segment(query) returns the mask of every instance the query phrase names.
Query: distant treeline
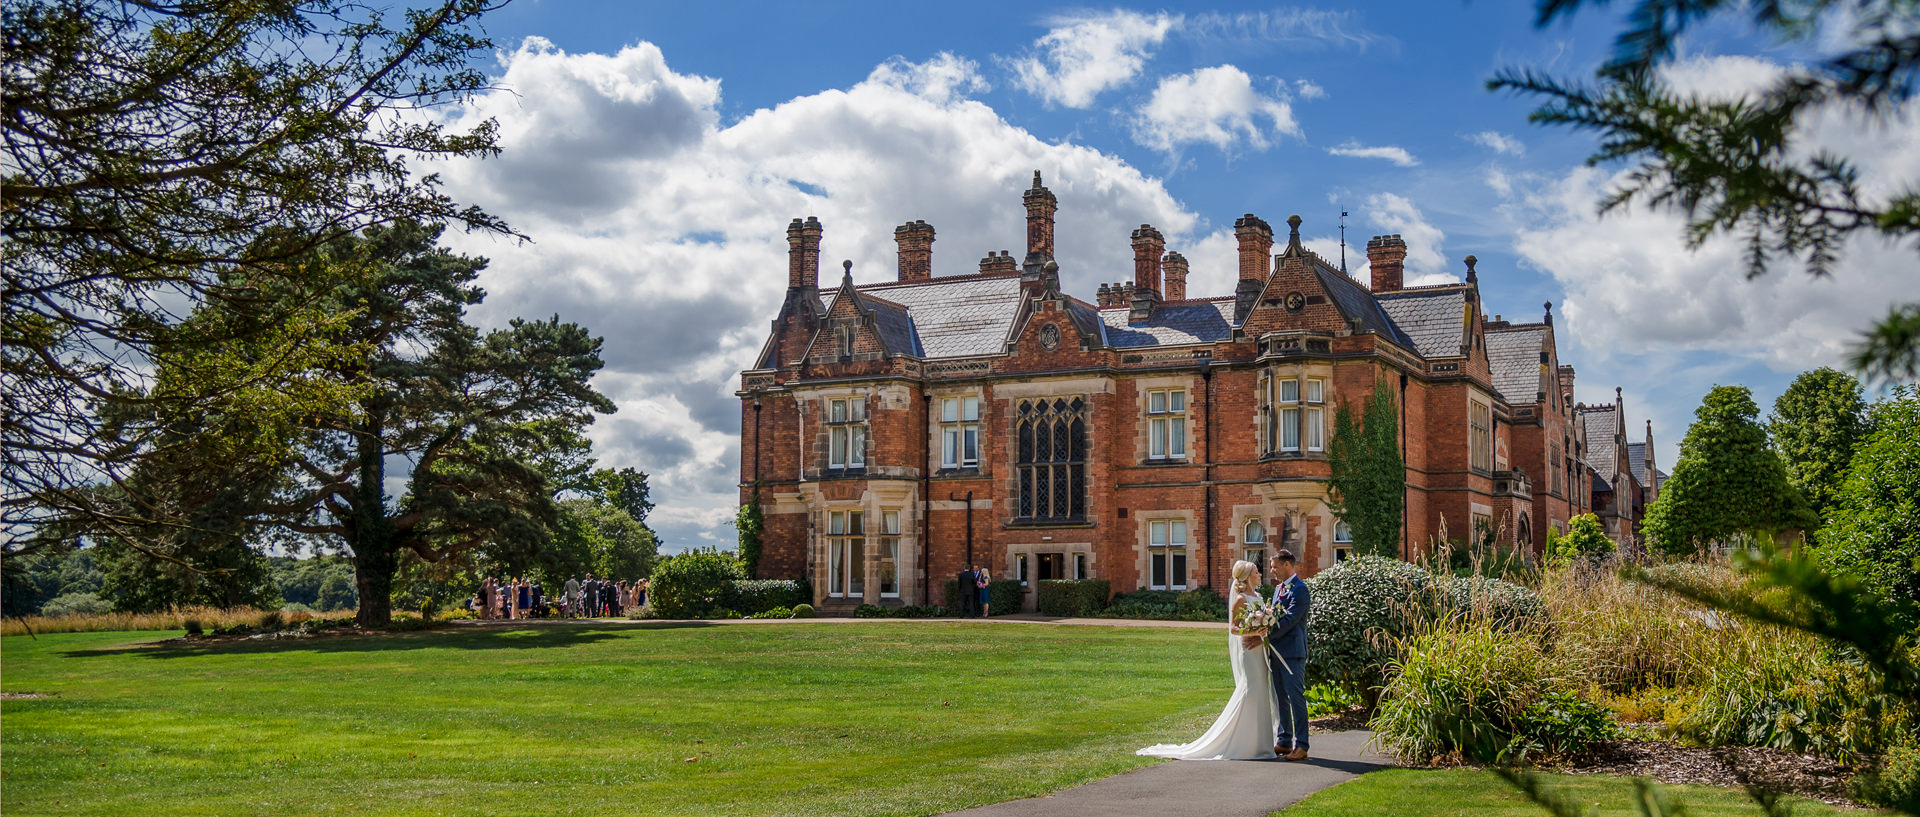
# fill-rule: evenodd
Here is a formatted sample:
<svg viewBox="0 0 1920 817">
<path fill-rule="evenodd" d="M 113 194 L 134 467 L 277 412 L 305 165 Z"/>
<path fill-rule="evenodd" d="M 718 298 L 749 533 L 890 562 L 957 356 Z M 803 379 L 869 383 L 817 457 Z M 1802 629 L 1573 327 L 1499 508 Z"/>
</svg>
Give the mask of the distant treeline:
<svg viewBox="0 0 1920 817">
<path fill-rule="evenodd" d="M 115 612 L 147 612 L 185 605 L 254 606 L 269 609 L 328 611 L 356 608 L 358 601 L 353 566 L 342 556 L 326 555 L 303 558 L 278 556 L 261 558 L 259 562 L 224 575 L 177 577 L 142 569 L 125 559 L 116 559 L 94 547 L 19 559 L 17 572 L 10 565 L 0 603 L 6 616 Z"/>
</svg>

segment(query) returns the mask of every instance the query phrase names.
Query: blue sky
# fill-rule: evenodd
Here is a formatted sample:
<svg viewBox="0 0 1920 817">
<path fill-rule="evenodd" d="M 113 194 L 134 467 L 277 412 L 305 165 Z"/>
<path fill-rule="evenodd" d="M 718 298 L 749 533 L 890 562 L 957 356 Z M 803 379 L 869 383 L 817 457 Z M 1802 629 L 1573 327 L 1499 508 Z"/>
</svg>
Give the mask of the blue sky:
<svg viewBox="0 0 1920 817">
<path fill-rule="evenodd" d="M 1563 359 L 1579 369 L 1579 400 L 1608 400 L 1623 387 L 1633 429 L 1652 419 L 1663 464 L 1671 464 L 1696 402 L 1715 383 L 1746 383 L 1765 408 L 1799 370 L 1836 362 L 1846 341 L 1913 282 L 1913 249 L 1861 242 L 1834 280 L 1811 281 L 1792 267 L 1747 283 L 1731 241 L 1685 251 L 1675 215 L 1642 211 L 1598 219 L 1593 206 L 1619 168 L 1583 168 L 1591 136 L 1527 125 L 1528 100 L 1487 93 L 1483 84 L 1500 67 L 1524 66 L 1584 77 L 1608 54 L 1618 25 L 1601 11 L 1536 30 L 1529 3 L 1377 3 L 1358 8 L 1231 3 L 1183 8 L 1006 4 L 728 5 L 547 0 L 514 3 L 489 17 L 496 89 L 447 115 L 457 124 L 498 121 L 504 153 L 494 160 L 437 165 L 453 195 L 503 216 L 535 239 L 528 245 L 457 236 L 457 249 L 491 258 L 481 323 L 556 313 L 607 337 L 608 365 L 596 384 L 622 407 L 592 432 L 603 464 L 648 470 L 660 505 L 652 520 L 669 547 L 728 543 L 738 459 L 737 371 L 750 364 L 785 287 L 785 223 L 815 214 L 826 224 L 823 268 L 852 259 L 856 281 L 893 276 L 892 227 L 919 218 L 936 227 L 935 274 L 967 273 L 988 250 L 1021 249 L 1019 192 L 1039 168 L 1060 199 L 1060 258 L 1065 286 L 1089 301 L 1097 284 L 1131 275 L 1130 229 L 1152 222 L 1193 262 L 1192 295 L 1229 294 L 1233 272 L 1232 220 L 1251 211 L 1276 224 L 1298 212 L 1311 245 L 1336 258 L 1338 214 L 1346 208 L 1350 245 L 1392 231 L 1408 239 L 1410 284 L 1457 279 L 1465 254 L 1476 254 L 1487 312 L 1533 321 L 1554 301 Z M 1804 55 L 1721 25 L 1687 41 L 1668 78 L 1704 93 L 1741 94 Z M 1911 111 L 1875 127 L 1832 117 L 1812 124 L 1807 139 L 1861 158 L 1871 179 L 1920 179 L 1920 126 Z M 1348 252 L 1356 277 L 1366 280 L 1363 249 Z"/>
</svg>

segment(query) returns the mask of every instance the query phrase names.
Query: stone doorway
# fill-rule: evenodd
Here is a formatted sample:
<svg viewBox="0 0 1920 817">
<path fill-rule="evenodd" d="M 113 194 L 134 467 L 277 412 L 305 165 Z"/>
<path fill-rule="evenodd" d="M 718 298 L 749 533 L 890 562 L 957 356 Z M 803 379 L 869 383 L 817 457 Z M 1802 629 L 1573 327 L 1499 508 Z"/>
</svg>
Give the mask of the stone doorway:
<svg viewBox="0 0 1920 817">
<path fill-rule="evenodd" d="M 1037 553 L 1038 569 L 1038 579 L 1042 581 L 1068 578 L 1066 556 L 1063 552 Z"/>
</svg>

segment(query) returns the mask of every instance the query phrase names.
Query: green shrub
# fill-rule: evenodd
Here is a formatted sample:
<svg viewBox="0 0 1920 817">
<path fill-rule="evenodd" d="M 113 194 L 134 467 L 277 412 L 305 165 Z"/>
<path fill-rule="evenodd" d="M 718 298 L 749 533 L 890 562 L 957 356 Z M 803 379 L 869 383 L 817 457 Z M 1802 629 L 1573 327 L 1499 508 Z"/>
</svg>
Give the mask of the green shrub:
<svg viewBox="0 0 1920 817">
<path fill-rule="evenodd" d="M 201 621 L 197 618 L 188 617 L 184 619 L 182 624 L 187 636 L 199 636 L 203 634 L 203 626 Z"/>
<path fill-rule="evenodd" d="M 1920 736 L 1909 736 L 1906 740 L 1887 751 L 1878 766 L 1857 780 L 1855 786 L 1855 796 L 1863 802 L 1901 811 L 1910 814 L 1920 813 Z"/>
<path fill-rule="evenodd" d="M 960 606 L 959 588 L 957 579 L 948 579 L 943 582 L 943 596 L 946 606 L 958 610 Z"/>
<path fill-rule="evenodd" d="M 665 561 L 656 568 L 651 577 L 649 600 L 656 616 L 671 619 L 712 618 L 725 604 L 725 596 L 732 591 L 732 583 L 745 577 L 744 568 L 738 559 L 720 553 L 695 551 L 679 555 Z"/>
<path fill-rule="evenodd" d="M 1394 656 L 1390 645 L 1384 639 L 1400 637 L 1405 631 L 1404 608 L 1409 598 L 1431 586 L 1431 575 L 1415 565 L 1381 556 L 1363 556 L 1341 561 L 1308 580 L 1310 599 L 1308 684 L 1334 683 L 1354 694 L 1369 698 L 1383 682 L 1386 666 Z"/>
<path fill-rule="evenodd" d="M 273 632 L 282 629 L 286 623 L 281 612 L 276 610 L 261 613 L 256 628 L 263 632 Z"/>
<path fill-rule="evenodd" d="M 1479 576 L 1464 576 L 1446 579 L 1450 612 L 1470 614 L 1482 620 L 1504 626 L 1509 626 L 1546 617 L 1546 607 L 1539 595 L 1529 588 L 1498 579 Z"/>
<path fill-rule="evenodd" d="M 989 599 L 992 615 L 1008 615 L 1021 613 L 1023 605 L 1024 589 L 1019 580 L 994 580 L 989 583 Z"/>
<path fill-rule="evenodd" d="M 1154 590 L 1139 590 L 1132 593 L 1119 594 L 1113 597 L 1108 606 L 1100 615 L 1106 618 L 1165 620 L 1179 620 L 1177 603 L 1180 593 L 1176 591 Z"/>
<path fill-rule="evenodd" d="M 813 605 L 804 603 L 803 604 L 795 605 L 792 613 L 792 617 L 798 619 L 810 618 L 814 617 L 815 613 Z"/>
<path fill-rule="evenodd" d="M 1309 718 L 1318 718 L 1343 714 L 1363 703 L 1359 697 L 1337 685 L 1323 683 L 1305 689 Z"/>
<path fill-rule="evenodd" d="M 1079 616 L 1095 616 L 1101 614 L 1106 607 L 1112 594 L 1112 586 L 1110 581 L 1103 579 L 1082 579 L 1077 584 L 1077 591 L 1079 598 Z"/>
<path fill-rule="evenodd" d="M 1599 741 L 1612 739 L 1617 732 L 1606 710 L 1575 695 L 1576 673 L 1569 673 L 1541 649 L 1539 639 L 1494 628 L 1483 622 L 1432 623 L 1400 642 L 1401 657 L 1392 662 L 1393 677 L 1384 690 L 1370 725 L 1379 741 L 1405 761 L 1422 765 L 1449 758 L 1485 763 L 1527 761 L 1540 756 L 1563 756 L 1583 753 Z"/>
<path fill-rule="evenodd" d="M 808 602 L 811 598 L 811 591 L 807 582 L 800 580 L 738 580 L 730 583 L 720 606 L 749 613 L 757 613 L 780 607 L 790 608 L 795 605 Z"/>
<path fill-rule="evenodd" d="M 1567 534 L 1560 536 L 1550 536 L 1546 555 L 1549 563 L 1555 566 L 1580 566 L 1591 567 L 1601 564 L 1613 556 L 1616 550 L 1616 543 L 1606 535 L 1604 528 L 1595 515 L 1590 513 L 1575 516 L 1569 521 Z"/>
<path fill-rule="evenodd" d="M 790 607 L 777 607 L 745 616 L 746 619 L 788 619 L 793 617 L 793 609 Z"/>
<path fill-rule="evenodd" d="M 947 616 L 946 608 L 936 605 L 908 605 L 893 609 L 892 613 L 893 617 L 918 619 L 923 618 L 938 618 Z"/>
<path fill-rule="evenodd" d="M 863 603 L 857 607 L 853 612 L 853 617 L 858 618 L 884 618 L 889 617 L 889 613 L 888 609 L 880 606 L 868 603 Z"/>
<path fill-rule="evenodd" d="M 1072 580 L 1045 580 L 1038 582 L 1037 599 L 1038 610 L 1041 615 L 1057 617 L 1072 617 L 1080 614 L 1080 599 L 1077 581 Z"/>
<path fill-rule="evenodd" d="M 1179 593 L 1176 599 L 1176 609 L 1181 620 L 1192 621 L 1213 621 L 1226 622 L 1230 608 L 1225 599 L 1209 587 L 1199 587 Z"/>
</svg>

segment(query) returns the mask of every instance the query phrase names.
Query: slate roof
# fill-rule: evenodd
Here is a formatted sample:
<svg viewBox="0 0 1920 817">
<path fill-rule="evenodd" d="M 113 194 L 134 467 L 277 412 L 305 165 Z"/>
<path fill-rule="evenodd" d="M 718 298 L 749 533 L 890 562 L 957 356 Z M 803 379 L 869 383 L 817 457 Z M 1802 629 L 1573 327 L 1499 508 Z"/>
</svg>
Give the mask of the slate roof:
<svg viewBox="0 0 1920 817">
<path fill-rule="evenodd" d="M 1587 461 L 1610 486 L 1617 475 L 1615 442 L 1615 406 L 1585 409 L 1580 415 L 1585 427 L 1587 440 Z"/>
<path fill-rule="evenodd" d="M 1128 323 L 1129 308 L 1113 307 L 1098 310 L 1098 320 L 1103 324 L 1107 343 L 1115 347 L 1168 346 L 1211 342 L 1225 340 L 1231 336 L 1234 302 L 1231 298 L 1164 304 L 1154 310 L 1150 321 L 1139 324 Z"/>
<path fill-rule="evenodd" d="M 1627 447 L 1630 470 L 1635 481 L 1643 486 L 1648 485 L 1645 466 L 1646 448 L 1645 443 L 1629 443 Z"/>
<path fill-rule="evenodd" d="M 860 301 L 875 311 L 877 330 L 891 351 L 917 357 L 923 357 L 924 353 L 913 317 L 905 306 L 867 293 L 861 293 Z"/>
<path fill-rule="evenodd" d="M 1318 263 L 1311 263 L 1310 267 L 1314 270 L 1319 281 L 1343 316 L 1350 320 L 1359 320 L 1362 330 L 1370 331 L 1388 338 L 1403 347 L 1418 348 L 1418 340 L 1385 309 L 1384 304 L 1369 289 L 1343 273 Z M 1426 350 L 1418 349 L 1425 356 Z"/>
<path fill-rule="evenodd" d="M 1379 308 L 1410 338 L 1417 352 L 1426 359 L 1461 357 L 1466 306 L 1464 285 L 1449 285 L 1439 287 L 1421 288 L 1377 295 Z"/>
<path fill-rule="evenodd" d="M 856 287 L 870 301 L 883 300 L 904 308 L 916 335 L 915 354 L 928 358 L 972 357 L 999 353 L 1017 313 L 1021 295 L 1019 276 L 944 278 L 910 285 L 890 283 Z M 822 301 L 829 309 L 835 293 L 829 293 Z"/>
<path fill-rule="evenodd" d="M 1530 405 L 1538 402 L 1540 379 L 1540 354 L 1544 349 L 1547 336 L 1547 329 L 1542 326 L 1520 328 L 1486 333 L 1486 344 L 1491 372 L 1494 386 L 1510 405 Z"/>
</svg>

